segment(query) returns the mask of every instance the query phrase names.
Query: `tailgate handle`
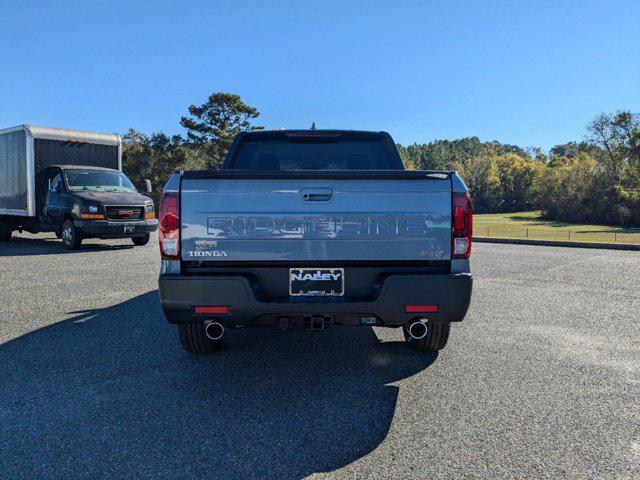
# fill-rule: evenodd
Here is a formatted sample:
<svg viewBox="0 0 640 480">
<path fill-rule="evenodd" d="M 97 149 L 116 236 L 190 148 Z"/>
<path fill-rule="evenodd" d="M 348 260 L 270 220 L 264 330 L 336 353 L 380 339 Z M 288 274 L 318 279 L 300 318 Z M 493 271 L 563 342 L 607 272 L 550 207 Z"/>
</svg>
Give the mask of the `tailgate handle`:
<svg viewBox="0 0 640 480">
<path fill-rule="evenodd" d="M 301 189 L 302 199 L 305 201 L 328 201 L 332 199 L 333 195 L 333 188 L 329 187 L 306 187 Z"/>
</svg>

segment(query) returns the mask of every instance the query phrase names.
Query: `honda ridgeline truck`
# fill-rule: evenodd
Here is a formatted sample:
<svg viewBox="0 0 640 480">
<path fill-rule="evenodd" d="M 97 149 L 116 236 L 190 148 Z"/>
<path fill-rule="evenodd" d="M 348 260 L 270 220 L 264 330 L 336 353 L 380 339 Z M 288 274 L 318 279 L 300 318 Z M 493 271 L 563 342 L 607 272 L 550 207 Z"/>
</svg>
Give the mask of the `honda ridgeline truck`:
<svg viewBox="0 0 640 480">
<path fill-rule="evenodd" d="M 222 343 L 226 328 L 276 326 L 285 329 L 296 325 L 312 330 L 323 330 L 336 325 L 360 325 L 402 328 L 408 345 L 423 352 L 434 352 L 446 346 L 451 323 L 463 320 L 470 302 L 472 283 L 469 263 L 472 234 L 472 209 L 467 187 L 455 171 L 405 171 L 391 136 L 385 132 L 283 130 L 240 133 L 231 147 L 222 170 L 175 172 L 166 185 L 160 207 L 159 241 L 162 261 L 159 282 L 161 306 L 169 322 L 178 324 L 180 342 L 189 353 L 210 354 Z"/>
<path fill-rule="evenodd" d="M 131 238 L 135 245 L 145 245 L 157 227 L 152 199 L 139 193 L 128 178 L 121 171 L 121 144 L 119 136 L 91 132 L 25 125 L 0 130 L 0 241 L 9 241 L 13 231 L 54 232 L 68 249 L 79 249 L 84 238 Z M 150 183 L 146 181 L 146 191 L 150 192 Z"/>
</svg>

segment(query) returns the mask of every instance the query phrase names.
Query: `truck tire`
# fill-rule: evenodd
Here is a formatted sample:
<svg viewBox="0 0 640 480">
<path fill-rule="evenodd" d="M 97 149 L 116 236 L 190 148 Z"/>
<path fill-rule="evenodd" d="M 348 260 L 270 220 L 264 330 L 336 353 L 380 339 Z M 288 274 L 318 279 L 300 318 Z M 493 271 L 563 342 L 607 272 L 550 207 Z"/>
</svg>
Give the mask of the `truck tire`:
<svg viewBox="0 0 640 480">
<path fill-rule="evenodd" d="M 11 239 L 12 233 L 12 229 L 7 225 L 0 223 L 0 241 L 8 241 Z"/>
<path fill-rule="evenodd" d="M 150 238 L 150 234 L 148 232 L 147 234 L 141 237 L 132 237 L 132 242 L 137 246 L 141 246 L 145 245 L 149 242 Z"/>
<path fill-rule="evenodd" d="M 444 348 L 448 339 L 450 331 L 451 322 L 438 322 L 430 320 L 427 324 L 427 333 L 425 337 L 419 340 L 413 339 L 409 334 L 406 326 L 403 326 L 403 332 L 406 341 L 410 347 L 416 350 L 427 353 L 433 353 Z"/>
<path fill-rule="evenodd" d="M 60 230 L 62 240 L 65 247 L 70 250 L 76 250 L 80 248 L 82 241 L 82 239 L 73 222 L 74 221 L 67 219 L 69 220 L 65 220 Z"/>
<path fill-rule="evenodd" d="M 185 351 L 191 354 L 204 355 L 213 353 L 219 349 L 223 341 L 211 341 L 205 334 L 204 324 L 200 323 L 196 323 L 194 324 L 179 324 L 178 329 L 180 341 L 182 346 Z"/>
</svg>

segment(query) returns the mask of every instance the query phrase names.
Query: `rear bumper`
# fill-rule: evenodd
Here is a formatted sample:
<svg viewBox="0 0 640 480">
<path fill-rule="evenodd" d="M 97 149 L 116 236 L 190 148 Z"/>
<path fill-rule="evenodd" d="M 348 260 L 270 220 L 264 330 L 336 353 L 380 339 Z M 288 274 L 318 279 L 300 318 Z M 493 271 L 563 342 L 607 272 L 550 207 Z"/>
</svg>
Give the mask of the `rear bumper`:
<svg viewBox="0 0 640 480">
<path fill-rule="evenodd" d="M 74 221 L 76 227 L 80 232 L 83 237 L 112 238 L 126 238 L 139 237 L 156 231 L 158 227 L 158 223 L 157 219 L 146 219 L 148 220 L 126 221 L 114 221 L 104 220 L 82 221 Z"/>
<path fill-rule="evenodd" d="M 241 276 L 220 276 L 214 277 L 161 275 L 159 279 L 159 290 L 162 309 L 170 323 L 186 323 L 199 322 L 213 316 L 193 313 L 196 306 L 229 306 L 229 314 L 213 315 L 231 327 L 262 325 L 274 325 L 282 316 L 295 320 L 316 315 L 328 317 L 335 324 L 371 324 L 362 321 L 362 317 L 375 317 L 375 325 L 394 327 L 404 325 L 414 317 L 426 317 L 435 321 L 454 322 L 463 320 L 470 303 L 472 288 L 471 273 L 457 274 L 409 275 L 392 275 L 385 280 L 377 299 L 370 301 L 350 302 L 343 299 L 311 298 L 298 301 L 272 302 L 260 301 L 253 292 L 248 280 Z M 438 312 L 422 314 L 405 312 L 406 305 L 437 305 Z"/>
</svg>

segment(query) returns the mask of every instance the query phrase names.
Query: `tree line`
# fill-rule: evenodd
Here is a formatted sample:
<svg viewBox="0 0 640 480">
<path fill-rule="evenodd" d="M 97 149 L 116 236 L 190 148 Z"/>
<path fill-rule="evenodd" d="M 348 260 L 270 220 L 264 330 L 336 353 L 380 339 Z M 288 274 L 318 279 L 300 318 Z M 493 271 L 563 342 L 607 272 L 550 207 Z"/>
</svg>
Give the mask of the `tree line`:
<svg viewBox="0 0 640 480">
<path fill-rule="evenodd" d="M 596 223 L 625 226 L 640 226 L 640 114 L 627 111 L 619 111 L 614 113 L 597 115 L 586 127 L 585 140 L 557 145 L 544 154 L 539 148 L 522 148 L 497 142 L 481 142 L 475 137 L 450 141 L 442 140 L 398 148 L 408 168 L 425 169 L 449 169 L 459 171 L 469 186 L 474 202 L 474 210 L 480 213 L 497 213 L 540 209 L 545 218 L 568 222 Z"/>
<path fill-rule="evenodd" d="M 640 114 L 624 110 L 613 113 L 597 115 L 586 127 L 584 139 L 554 146 L 546 153 L 535 147 L 524 148 L 495 141 L 482 143 L 477 137 L 436 141 L 397 147 L 407 169 L 443 170 L 457 170 L 465 180 L 472 194 L 475 211 L 479 213 L 513 212 L 540 209 L 545 218 L 568 222 L 596 223 L 625 226 L 640 226 Z M 153 198 L 158 202 L 163 184 L 174 170 L 219 168 L 235 135 L 242 131 L 261 129 L 256 123 L 259 113 L 256 108 L 246 105 L 237 94 L 213 93 L 202 106 L 190 105 L 187 116 L 181 118 L 180 123 L 187 131 L 186 136 L 175 135 L 170 137 L 162 133 L 146 135 L 131 128 L 123 137 L 123 169 L 135 183 L 149 178 L 154 186 Z"/>
</svg>

